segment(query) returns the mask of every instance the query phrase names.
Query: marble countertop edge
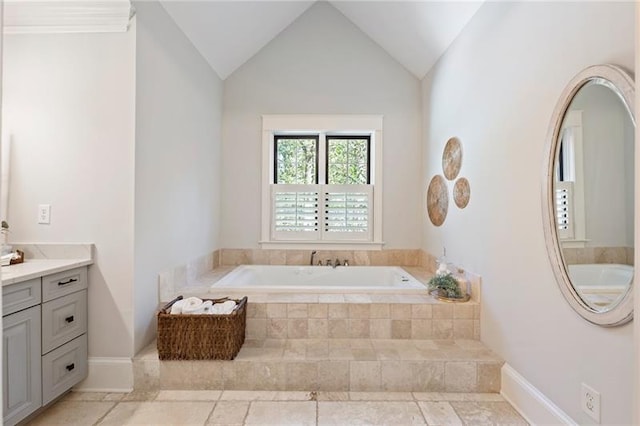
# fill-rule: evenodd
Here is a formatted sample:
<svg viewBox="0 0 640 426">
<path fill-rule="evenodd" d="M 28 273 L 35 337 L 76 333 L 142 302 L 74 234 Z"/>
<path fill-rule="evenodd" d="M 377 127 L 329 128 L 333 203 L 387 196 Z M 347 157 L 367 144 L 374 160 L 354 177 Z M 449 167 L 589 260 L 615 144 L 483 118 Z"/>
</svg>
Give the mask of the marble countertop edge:
<svg viewBox="0 0 640 426">
<path fill-rule="evenodd" d="M 79 259 L 36 259 L 26 260 L 24 263 L 8 266 L 1 267 L 2 287 L 18 283 L 42 276 L 65 271 L 71 269 L 93 264 L 93 259 L 89 258 Z"/>
</svg>

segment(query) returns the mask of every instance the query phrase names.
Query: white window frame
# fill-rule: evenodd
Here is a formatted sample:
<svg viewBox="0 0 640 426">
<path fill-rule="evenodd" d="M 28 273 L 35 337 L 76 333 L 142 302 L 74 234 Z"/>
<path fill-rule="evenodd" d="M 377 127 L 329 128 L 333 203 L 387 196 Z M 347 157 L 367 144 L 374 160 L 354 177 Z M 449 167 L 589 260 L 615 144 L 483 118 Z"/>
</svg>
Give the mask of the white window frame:
<svg viewBox="0 0 640 426">
<path fill-rule="evenodd" d="M 570 138 L 571 142 L 569 152 L 565 153 L 567 158 L 559 159 L 569 166 L 568 171 L 572 183 L 569 190 L 570 223 L 571 229 L 566 232 L 559 232 L 559 239 L 563 248 L 584 248 L 588 242 L 586 234 L 584 183 L 583 144 L 582 110 L 570 110 L 566 115 L 561 132 L 561 136 Z"/>
<path fill-rule="evenodd" d="M 267 249 L 271 248 L 284 249 L 346 249 L 379 250 L 384 244 L 382 236 L 383 199 L 383 115 L 262 115 L 262 201 L 261 205 L 262 217 L 261 247 Z M 302 240 L 284 240 L 272 238 L 272 230 L 271 189 L 274 173 L 274 136 L 288 133 L 297 135 L 306 134 L 319 134 L 319 149 L 318 174 L 321 184 L 326 184 L 324 180 L 326 163 L 324 159 L 326 154 L 326 135 L 363 134 L 371 135 L 370 150 L 370 185 L 373 191 L 372 222 L 370 228 L 371 237 L 365 241 L 348 239 L 343 235 L 331 240 L 324 239 Z"/>
</svg>

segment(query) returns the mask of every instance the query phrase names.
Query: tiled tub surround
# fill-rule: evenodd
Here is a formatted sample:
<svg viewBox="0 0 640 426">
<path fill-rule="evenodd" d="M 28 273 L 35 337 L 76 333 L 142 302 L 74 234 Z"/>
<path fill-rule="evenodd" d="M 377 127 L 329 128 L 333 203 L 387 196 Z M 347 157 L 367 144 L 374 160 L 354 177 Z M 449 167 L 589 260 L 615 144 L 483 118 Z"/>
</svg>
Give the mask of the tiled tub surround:
<svg viewBox="0 0 640 426">
<path fill-rule="evenodd" d="M 246 336 L 250 339 L 359 339 L 480 339 L 480 305 L 475 302 L 460 304 L 437 303 L 429 296 L 405 296 L 406 303 L 390 303 L 381 298 L 377 302 L 351 303 L 347 302 L 329 303 L 318 302 L 314 303 L 263 303 L 251 299 L 248 306 Z M 330 300 L 332 295 L 318 295 L 319 300 Z"/>
<path fill-rule="evenodd" d="M 432 392 L 500 392 L 500 370 L 503 362 L 480 342 L 473 340 L 402 340 L 380 339 L 248 339 L 234 361 L 159 361 L 154 342 L 134 358 L 134 387 L 136 391 L 224 389 L 228 390 L 337 391 L 409 391 Z"/>
<path fill-rule="evenodd" d="M 480 277 L 467 274 L 472 286 L 472 301 L 458 304 L 439 301 L 427 294 L 394 294 L 241 293 L 211 291 L 211 285 L 240 264 L 308 265 L 311 251 L 247 250 L 229 250 L 225 249 L 160 275 L 160 295 L 164 303 L 179 294 L 207 298 L 249 296 L 247 316 L 246 342 L 234 361 L 159 361 L 155 342 L 134 358 L 134 388 L 138 391 L 197 389 L 306 391 L 340 391 L 499 392 L 500 370 L 503 362 L 480 342 Z M 318 251 L 317 260 L 335 259 L 348 260 L 351 265 L 380 265 L 401 266 L 425 285 L 435 270 L 435 258 L 420 250 L 390 250 L 386 251 Z"/>
<path fill-rule="evenodd" d="M 562 248 L 564 258 L 567 264 L 613 264 L 634 265 L 634 247 L 586 247 L 584 248 Z"/>
</svg>

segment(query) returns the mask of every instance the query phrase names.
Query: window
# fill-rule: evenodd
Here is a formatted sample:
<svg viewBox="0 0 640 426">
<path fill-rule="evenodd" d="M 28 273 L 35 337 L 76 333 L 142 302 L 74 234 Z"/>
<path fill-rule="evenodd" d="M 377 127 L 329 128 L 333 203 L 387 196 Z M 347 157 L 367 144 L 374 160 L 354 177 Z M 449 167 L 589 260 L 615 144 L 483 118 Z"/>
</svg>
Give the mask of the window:
<svg viewBox="0 0 640 426">
<path fill-rule="evenodd" d="M 318 161 L 318 136 L 292 135 L 293 136 L 275 135 L 274 140 L 275 161 L 274 168 L 274 183 L 281 184 L 309 184 L 318 183 L 317 171 Z"/>
<path fill-rule="evenodd" d="M 555 178 L 555 200 L 557 232 L 564 248 L 571 247 L 575 248 L 584 247 L 586 241 L 584 203 L 584 191 L 582 141 L 582 112 L 578 110 L 570 110 L 566 116 L 560 134 L 560 143 L 558 148 L 556 165 L 554 174 Z"/>
<path fill-rule="evenodd" d="M 335 245 L 343 249 L 347 245 L 381 245 L 381 191 L 382 181 L 381 158 L 382 134 L 381 130 L 382 116 L 263 116 L 263 199 L 262 246 L 290 244 L 298 248 L 306 244 L 315 247 L 319 244 Z"/>
<path fill-rule="evenodd" d="M 369 160 L 370 136 L 326 136 L 327 148 L 327 174 L 326 181 L 330 184 L 369 184 L 370 177 L 369 168 Z"/>
</svg>

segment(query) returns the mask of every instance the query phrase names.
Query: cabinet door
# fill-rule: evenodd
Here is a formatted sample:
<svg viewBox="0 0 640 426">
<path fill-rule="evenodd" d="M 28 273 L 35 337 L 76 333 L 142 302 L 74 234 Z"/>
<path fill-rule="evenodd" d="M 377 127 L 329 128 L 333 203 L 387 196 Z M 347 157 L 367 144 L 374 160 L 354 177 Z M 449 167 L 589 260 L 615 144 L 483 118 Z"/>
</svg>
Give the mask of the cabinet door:
<svg viewBox="0 0 640 426">
<path fill-rule="evenodd" d="M 5 425 L 13 425 L 40 407 L 42 402 L 41 383 L 41 306 L 38 305 L 29 309 L 3 317 L 3 420 Z"/>
</svg>

